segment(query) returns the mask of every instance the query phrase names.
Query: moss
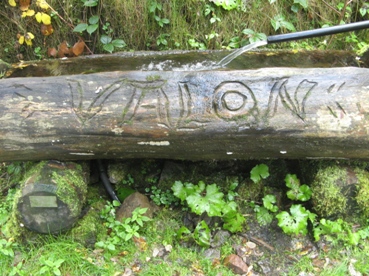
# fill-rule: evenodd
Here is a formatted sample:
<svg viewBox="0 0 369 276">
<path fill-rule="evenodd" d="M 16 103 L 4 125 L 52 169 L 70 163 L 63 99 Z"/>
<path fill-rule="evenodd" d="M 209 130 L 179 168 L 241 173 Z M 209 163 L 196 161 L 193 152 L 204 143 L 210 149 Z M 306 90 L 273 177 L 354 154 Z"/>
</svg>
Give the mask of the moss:
<svg viewBox="0 0 369 276">
<path fill-rule="evenodd" d="M 239 196 L 237 198 L 238 200 L 247 201 L 259 201 L 262 196 L 264 187 L 263 182 L 263 181 L 256 183 L 250 180 L 249 180 L 242 182 L 239 186 L 237 192 Z"/>
<path fill-rule="evenodd" d="M 72 237 L 76 241 L 82 244 L 87 247 L 92 248 L 98 240 L 102 240 L 104 235 L 106 234 L 106 230 L 103 225 L 100 215 L 101 210 L 104 208 L 104 201 L 100 200 L 91 205 L 86 213 L 83 218 L 79 220 L 77 224 L 67 235 Z"/>
<path fill-rule="evenodd" d="M 87 192 L 87 185 L 84 180 L 83 175 L 82 168 L 79 164 L 75 168 L 66 170 L 61 172 L 52 172 L 52 179 L 57 185 L 57 189 L 56 194 L 61 201 L 68 205 L 72 216 L 77 217 L 81 211 L 82 206 L 86 200 L 85 196 Z"/>
<path fill-rule="evenodd" d="M 360 209 L 363 213 L 364 216 L 367 217 L 369 216 L 369 174 L 368 172 L 358 168 L 354 170 L 357 178 L 358 178 L 357 191 L 356 200 Z"/>
<path fill-rule="evenodd" d="M 315 211 L 322 217 L 327 217 L 339 215 L 343 214 L 345 212 L 347 204 L 347 199 L 343 193 L 342 195 L 341 188 L 339 183 L 345 182 L 346 174 L 346 169 L 335 166 L 331 166 L 326 168 L 319 170 L 315 177 L 314 181 L 312 184 L 313 195 L 312 198 Z"/>
</svg>

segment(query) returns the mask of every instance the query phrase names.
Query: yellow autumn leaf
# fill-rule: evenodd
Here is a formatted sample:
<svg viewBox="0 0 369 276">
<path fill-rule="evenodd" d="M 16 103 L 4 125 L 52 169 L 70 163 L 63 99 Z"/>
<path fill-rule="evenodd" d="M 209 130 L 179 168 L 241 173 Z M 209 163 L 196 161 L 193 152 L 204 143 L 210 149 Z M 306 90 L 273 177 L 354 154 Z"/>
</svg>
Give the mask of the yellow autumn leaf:
<svg viewBox="0 0 369 276">
<path fill-rule="evenodd" d="M 29 39 L 25 39 L 25 41 L 28 46 L 32 46 L 32 40 Z"/>
<path fill-rule="evenodd" d="M 25 38 L 24 36 L 20 36 L 18 41 L 20 45 L 21 43 L 21 46 L 24 42 Z"/>
<path fill-rule="evenodd" d="M 23 18 L 27 16 L 32 16 L 36 13 L 35 12 L 34 10 L 29 10 L 22 12 L 21 18 L 22 17 Z"/>
<path fill-rule="evenodd" d="M 48 25 L 52 24 L 51 23 L 51 18 L 48 14 L 44 13 L 42 13 L 42 17 L 41 17 L 43 24 Z"/>
<path fill-rule="evenodd" d="M 39 12 L 37 12 L 36 16 L 35 14 L 35 18 L 39 24 L 40 23 L 41 23 L 42 18 L 42 14 Z"/>
<path fill-rule="evenodd" d="M 49 8 L 49 7 L 48 3 L 44 0 L 37 0 L 36 5 L 45 10 Z"/>
<path fill-rule="evenodd" d="M 32 46 L 32 39 L 34 39 L 34 35 L 30 32 L 26 32 L 28 33 L 25 35 L 25 41 L 28 46 Z"/>
<path fill-rule="evenodd" d="M 17 6 L 16 5 L 16 4 L 15 0 L 8 0 L 9 5 L 13 7 Z"/>
<path fill-rule="evenodd" d="M 34 39 L 34 35 L 30 32 L 27 32 L 26 37 L 26 38 L 33 39 Z"/>
</svg>

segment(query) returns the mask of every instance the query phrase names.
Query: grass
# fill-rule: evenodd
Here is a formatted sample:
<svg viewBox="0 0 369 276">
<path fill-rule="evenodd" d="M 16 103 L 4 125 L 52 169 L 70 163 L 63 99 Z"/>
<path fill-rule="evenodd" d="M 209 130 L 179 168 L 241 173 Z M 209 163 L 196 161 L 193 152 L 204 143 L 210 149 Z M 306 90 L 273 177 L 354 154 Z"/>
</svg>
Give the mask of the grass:
<svg viewBox="0 0 369 276">
<path fill-rule="evenodd" d="M 207 49 L 221 49 L 229 47 L 231 41 L 235 39 L 248 43 L 248 36 L 242 33 L 242 29 L 251 29 L 256 32 L 268 35 L 291 32 L 284 27 L 275 30 L 270 21 L 276 16 L 284 16 L 286 22 L 293 24 L 297 31 L 319 28 L 326 24 L 333 25 L 338 25 L 341 21 L 347 23 L 367 19 L 369 14 L 362 16 L 359 11 L 361 7 L 360 1 L 351 1 L 346 7 L 341 5 L 348 0 L 318 1 L 309 1 L 306 10 L 300 6 L 298 12 L 292 12 L 292 1 L 276 1 L 272 4 L 267 1 L 258 0 L 250 1 L 243 1 L 245 4 L 234 10 L 227 11 L 207 0 L 196 1 L 192 0 L 182 0 L 159 1 L 155 0 L 143 1 L 100 0 L 97 7 L 90 8 L 83 6 L 83 2 L 79 0 L 47 0 L 60 17 L 53 15 L 52 19 L 54 31 L 52 35 L 45 37 L 40 34 L 40 25 L 31 17 L 21 18 L 18 8 L 10 7 L 5 0 L 0 3 L 0 58 L 11 63 L 20 59 L 31 60 L 47 57 L 46 53 L 49 47 L 58 47 L 64 40 L 71 46 L 79 40 L 78 34 L 72 32 L 73 27 L 82 22 L 87 22 L 92 15 L 99 15 L 99 28 L 91 35 L 85 33 L 81 35 L 91 51 L 96 54 L 104 52 L 99 38 L 106 33 L 106 27 L 111 28 L 111 35 L 113 39 L 123 39 L 128 46 L 122 50 L 142 50 L 193 49 L 188 39 L 205 44 Z M 275 44 L 269 47 L 276 48 L 285 48 L 298 47 L 308 49 L 316 47 L 326 49 L 356 49 L 361 42 L 367 41 L 369 31 L 359 31 L 356 38 L 350 38 L 350 34 L 340 34 L 335 36 L 308 40 L 296 43 Z M 30 47 L 17 44 L 17 34 L 23 34 L 27 32 L 35 33 L 34 46 Z M 162 4 L 161 10 L 149 11 L 152 3 Z M 169 19 L 169 24 L 160 25 L 154 17 Z M 41 48 L 35 53 L 36 46 Z"/>
<path fill-rule="evenodd" d="M 140 230 L 140 238 L 120 243 L 117 251 L 111 252 L 94 246 L 90 242 L 90 247 L 84 246 L 69 232 L 57 236 L 47 235 L 33 235 L 24 243 L 5 236 L 0 231 L 0 275 L 57 275 L 60 271 L 60 275 L 120 275 L 125 271 L 129 270 L 141 275 L 234 275 L 232 271 L 223 265 L 224 258 L 230 254 L 235 253 L 234 245 L 243 245 L 246 241 L 241 236 L 235 235 L 228 239 L 219 249 L 221 255 L 220 259 L 211 260 L 204 257 L 204 249 L 192 243 L 186 243 L 179 241 L 176 237 L 176 232 L 183 224 L 182 217 L 184 212 L 180 209 L 172 209 L 165 207 L 158 212 L 152 221 L 146 222 Z M 268 251 L 261 246 L 257 247 L 258 255 L 248 259 L 254 266 L 254 270 L 260 272 L 259 261 L 282 268 L 281 275 L 298 275 L 302 272 L 311 273 L 315 275 L 348 275 L 350 270 L 359 272 L 365 275 L 369 273 L 369 264 L 367 260 L 369 256 L 369 241 L 364 239 L 358 247 L 345 246 L 342 244 L 328 245 L 327 250 L 321 250 L 312 255 L 303 255 L 298 252 L 293 252 L 280 250 Z M 8 173 L 9 164 L 0 164 L 1 184 L 8 189 L 8 183 L 14 183 L 11 178 L 18 179 L 24 170 L 14 168 L 10 170 L 14 175 Z M 9 196 L 4 195 L 0 196 L 1 203 L 0 209 L 11 213 L 12 193 L 9 192 Z M 106 226 L 102 225 L 103 221 L 99 221 L 101 227 L 99 241 L 109 232 Z M 249 227 L 255 227 L 250 213 L 248 215 Z M 17 168 L 24 168 L 21 163 L 17 163 Z M 276 232 L 272 232 L 273 238 L 278 237 Z M 90 198 L 88 202 L 99 203 Z M 96 191 L 92 196 L 100 193 Z M 294 256 L 292 262 L 290 256 Z"/>
</svg>

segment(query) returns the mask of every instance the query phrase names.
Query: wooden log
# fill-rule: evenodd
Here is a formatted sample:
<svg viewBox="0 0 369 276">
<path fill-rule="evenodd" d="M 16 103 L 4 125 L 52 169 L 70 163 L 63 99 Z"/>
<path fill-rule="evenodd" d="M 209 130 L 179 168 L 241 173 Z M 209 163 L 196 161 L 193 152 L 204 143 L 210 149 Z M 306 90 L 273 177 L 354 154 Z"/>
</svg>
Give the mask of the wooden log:
<svg viewBox="0 0 369 276">
<path fill-rule="evenodd" d="M 220 70 L 191 72 L 181 71 L 146 72 L 137 71 L 115 72 L 53 77 L 15 78 L 0 80 L 0 161 L 55 159 L 66 160 L 117 158 L 161 158 L 199 160 L 223 159 L 279 158 L 369 158 L 369 69 L 346 67 L 342 68 L 314 68 L 308 69 L 286 68 L 269 68 L 254 70 L 224 71 Z"/>
</svg>

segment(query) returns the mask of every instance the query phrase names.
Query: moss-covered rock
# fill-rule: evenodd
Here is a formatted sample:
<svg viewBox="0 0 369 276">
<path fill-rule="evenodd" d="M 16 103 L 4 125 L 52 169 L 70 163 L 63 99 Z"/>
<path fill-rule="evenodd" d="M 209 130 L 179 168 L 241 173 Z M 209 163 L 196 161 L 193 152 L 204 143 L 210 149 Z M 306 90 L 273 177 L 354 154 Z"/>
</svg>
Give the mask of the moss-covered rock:
<svg viewBox="0 0 369 276">
<path fill-rule="evenodd" d="M 106 235 L 106 229 L 103 225 L 103 221 L 100 217 L 100 212 L 104 207 L 105 201 L 101 200 L 93 203 L 88 209 L 86 213 L 67 234 L 71 236 L 76 241 L 89 248 L 93 248 L 96 242 L 102 239 L 103 236 Z"/>
<path fill-rule="evenodd" d="M 79 217 L 86 199 L 87 185 L 84 172 L 81 165 L 70 162 L 64 163 L 53 161 L 43 161 L 34 166 L 26 175 L 18 193 L 15 197 L 15 207 L 13 211 L 18 222 L 18 224 L 22 225 L 31 230 L 42 233 L 57 233 L 70 229 Z"/>
<path fill-rule="evenodd" d="M 340 165 L 325 166 L 318 170 L 311 185 L 313 192 L 312 198 L 314 211 L 321 217 L 332 218 L 340 217 L 351 220 L 363 214 L 367 216 L 369 213 L 369 173 L 362 168 L 345 165 Z"/>
</svg>

